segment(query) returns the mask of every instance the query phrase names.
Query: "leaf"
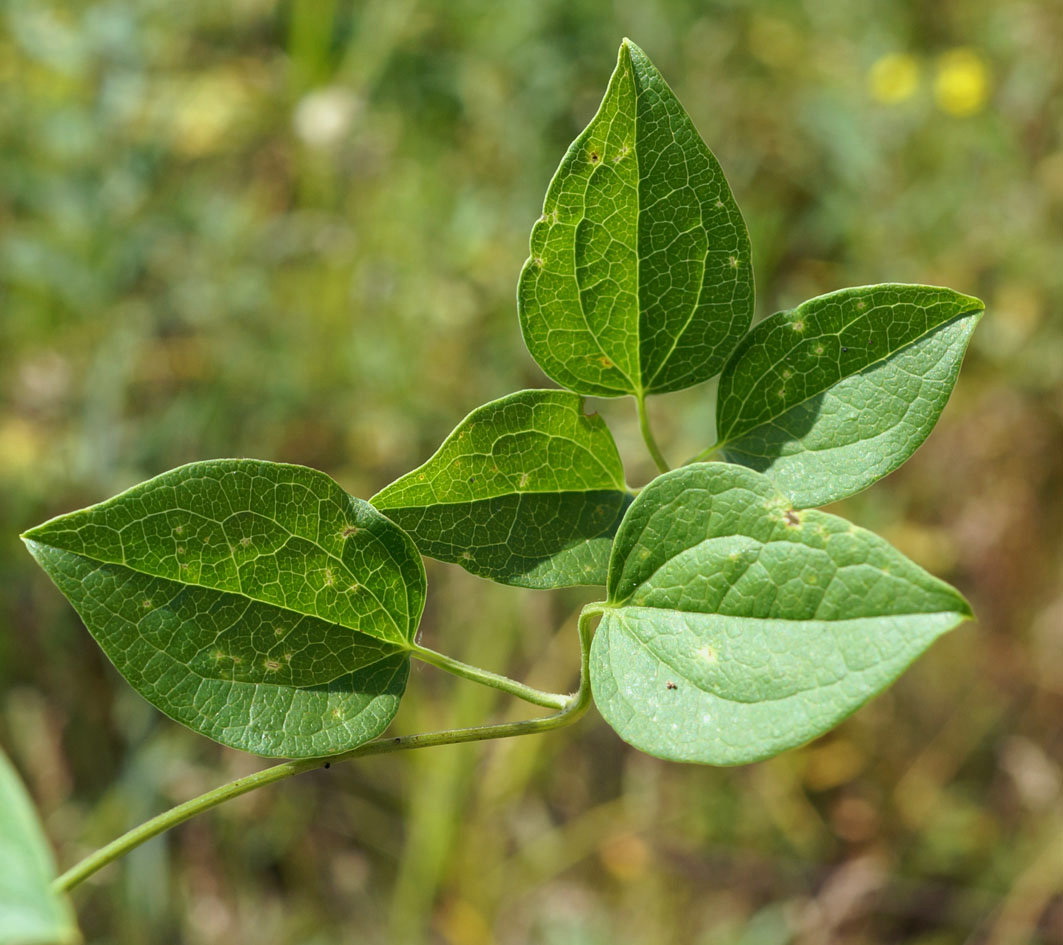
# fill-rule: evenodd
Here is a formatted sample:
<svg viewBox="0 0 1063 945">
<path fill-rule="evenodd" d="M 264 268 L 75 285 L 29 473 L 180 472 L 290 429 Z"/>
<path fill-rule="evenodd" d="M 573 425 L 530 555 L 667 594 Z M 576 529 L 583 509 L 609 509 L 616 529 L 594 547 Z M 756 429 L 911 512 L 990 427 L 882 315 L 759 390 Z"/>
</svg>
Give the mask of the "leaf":
<svg viewBox="0 0 1063 945">
<path fill-rule="evenodd" d="M 348 495 L 324 473 L 302 467 L 245 460 L 216 460 L 187 465 L 158 476 L 96 506 L 53 519 L 22 536 L 32 554 L 74 606 L 105 653 L 134 688 L 168 716 L 228 746 L 272 757 L 317 757 L 347 750 L 380 734 L 394 716 L 408 676 L 410 649 L 424 604 L 425 580 L 422 561 L 409 537 L 366 502 Z"/>
<path fill-rule="evenodd" d="M 520 274 L 517 310 L 527 346 L 546 374 L 565 387 L 583 394 L 610 397 L 681 390 L 715 376 L 749 326 L 753 309 L 753 283 L 749 241 L 745 226 L 719 165 L 670 88 L 642 50 L 626 39 L 599 111 L 569 149 L 549 186 L 542 215 L 531 232 L 531 255 Z"/>
<path fill-rule="evenodd" d="M 980 301 L 945 288 L 911 285 L 889 284 L 845 289 L 807 301 L 792 311 L 777 313 L 756 326 L 737 349 L 721 375 L 717 404 L 717 432 L 726 459 L 765 472 L 799 508 L 825 504 L 860 491 L 905 462 L 929 434 L 950 396 L 970 336 L 984 308 Z"/>
<path fill-rule="evenodd" d="M 591 681 L 596 703 L 609 724 L 634 747 L 666 759 L 724 765 L 756 761 L 802 744 L 831 728 L 890 683 L 939 636 L 971 615 L 968 604 L 956 591 L 912 563 L 882 539 L 835 516 L 813 510 L 796 513 L 765 476 L 737 465 L 712 463 L 687 466 L 657 478 L 635 500 L 617 534 L 610 566 L 607 603 L 592 645 Z"/>
<path fill-rule="evenodd" d="M 896 354 L 838 382 L 826 392 L 813 397 L 725 446 L 724 459 L 764 472 L 795 505 L 802 508 L 827 504 L 858 492 L 899 467 L 921 445 L 937 421 L 953 389 L 970 336 L 981 317 L 981 311 L 969 313 L 947 322 Z"/>
<path fill-rule="evenodd" d="M 63 945 L 80 941 L 74 914 L 66 895 L 52 892 L 51 885 L 56 876 L 54 859 L 30 798 L 6 755 L 0 750 L 0 945 Z"/>
<path fill-rule="evenodd" d="M 630 500 L 615 442 L 601 418 L 583 414 L 583 397 L 565 391 L 524 390 L 479 407 L 466 417 L 425 464 L 384 488 L 370 502 L 409 533 L 424 555 L 461 565 L 471 572 L 503 583 L 536 588 L 605 583 L 612 537 Z"/>
</svg>

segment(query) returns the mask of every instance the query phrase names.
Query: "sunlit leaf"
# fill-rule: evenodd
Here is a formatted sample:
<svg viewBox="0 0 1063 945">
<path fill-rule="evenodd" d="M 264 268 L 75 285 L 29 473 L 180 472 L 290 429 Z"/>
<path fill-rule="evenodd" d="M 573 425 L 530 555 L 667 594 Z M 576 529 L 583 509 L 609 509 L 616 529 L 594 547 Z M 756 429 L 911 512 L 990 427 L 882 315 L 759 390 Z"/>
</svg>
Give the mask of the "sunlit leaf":
<svg viewBox="0 0 1063 945">
<path fill-rule="evenodd" d="M 454 430 L 428 462 L 382 490 L 370 501 L 409 533 L 423 554 L 461 565 L 471 572 L 503 583 L 539 588 L 605 583 L 612 537 L 629 502 L 621 461 L 611 435 L 601 418 L 584 414 L 582 397 L 566 391 L 534 390 L 519 392 L 477 408 Z"/>
<path fill-rule="evenodd" d="M 581 393 L 606 397 L 680 390 L 715 376 L 750 324 L 753 307 L 753 281 L 746 228 L 717 161 L 659 72 L 639 48 L 625 39 L 600 110 L 568 150 L 549 187 L 542 215 L 531 232 L 531 254 L 522 271 L 517 292 L 520 321 L 527 346 L 545 372 L 562 386 Z"/>
<path fill-rule="evenodd" d="M 4 753 L 0 750 L 0 945 L 64 945 L 80 941 L 74 914 L 66 897 L 50 890 L 56 875 L 53 857 L 31 801 L 17 774 Z"/>
<path fill-rule="evenodd" d="M 945 288 L 889 284 L 846 289 L 809 300 L 792 311 L 777 313 L 756 326 L 738 348 L 721 375 L 717 404 L 717 428 L 725 459 L 764 471 L 798 507 L 822 505 L 859 491 L 900 466 L 928 436 L 951 394 L 970 335 L 984 309 L 980 301 Z"/>
<path fill-rule="evenodd" d="M 737 465 L 713 463 L 691 465 L 657 478 L 634 501 L 616 537 L 602 619 L 593 641 L 591 672 L 595 700 L 604 717 L 625 740 L 644 751 L 667 759 L 725 765 L 756 761 L 801 744 L 828 730 L 889 684 L 938 637 L 971 614 L 960 594 L 910 561 L 882 539 L 835 516 L 813 510 L 796 512 L 765 476 Z"/>
<path fill-rule="evenodd" d="M 379 734 L 395 714 L 409 671 L 408 653 L 424 605 L 425 583 L 422 561 L 409 537 L 366 502 L 349 496 L 325 474 L 303 467 L 244 460 L 217 460 L 188 465 L 163 474 L 98 505 L 51 520 L 23 535 L 32 554 L 73 604 L 105 653 L 135 689 L 167 715 L 226 745 L 267 756 L 312 757 L 344 751 Z"/>
</svg>

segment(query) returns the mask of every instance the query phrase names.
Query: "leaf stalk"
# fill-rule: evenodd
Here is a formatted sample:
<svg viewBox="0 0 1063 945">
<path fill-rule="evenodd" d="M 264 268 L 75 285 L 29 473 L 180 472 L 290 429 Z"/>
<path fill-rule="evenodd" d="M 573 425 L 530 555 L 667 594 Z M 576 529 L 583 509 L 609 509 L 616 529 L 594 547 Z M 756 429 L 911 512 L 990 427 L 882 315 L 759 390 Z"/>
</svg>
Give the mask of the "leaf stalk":
<svg viewBox="0 0 1063 945">
<path fill-rule="evenodd" d="M 150 839 L 226 801 L 256 789 L 306 771 L 362 757 L 427 747 L 536 734 L 572 724 L 586 712 L 591 698 L 589 671 L 590 620 L 600 612 L 601 604 L 592 604 L 584 609 L 579 619 L 578 630 L 581 655 L 579 689 L 566 696 L 554 696 L 560 703 L 555 714 L 540 718 L 411 735 L 379 738 L 337 755 L 284 762 L 230 782 L 174 807 L 134 828 L 88 856 L 57 878 L 51 886 L 55 892 L 67 892 L 101 869 Z"/>
<path fill-rule="evenodd" d="M 708 461 L 711 457 L 725 446 L 727 441 L 721 440 L 715 443 L 684 462 L 684 466 L 696 463 Z"/>
<path fill-rule="evenodd" d="M 459 677 L 495 688 L 535 705 L 556 710 L 563 709 L 570 697 L 566 695 L 548 692 L 534 688 L 505 676 L 464 663 L 446 655 L 415 643 L 411 651 L 411 655 L 427 663 Z"/>
<path fill-rule="evenodd" d="M 640 391 L 635 397 L 641 434 L 650 454 L 661 473 L 668 472 L 670 468 L 657 443 L 650 424 L 645 402 L 645 393 Z"/>
</svg>

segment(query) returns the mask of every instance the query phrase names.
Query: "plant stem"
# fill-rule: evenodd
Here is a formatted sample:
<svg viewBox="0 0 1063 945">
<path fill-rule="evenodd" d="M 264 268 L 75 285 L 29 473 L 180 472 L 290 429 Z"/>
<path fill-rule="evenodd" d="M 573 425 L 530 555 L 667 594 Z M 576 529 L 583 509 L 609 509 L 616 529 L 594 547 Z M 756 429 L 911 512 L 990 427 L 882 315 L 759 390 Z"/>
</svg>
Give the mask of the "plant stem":
<svg viewBox="0 0 1063 945">
<path fill-rule="evenodd" d="M 99 870 L 148 840 L 179 824 L 224 802 L 258 788 L 306 771 L 361 757 L 427 747 L 533 734 L 547 731 L 571 724 L 584 714 L 589 705 L 591 696 L 589 678 L 590 620 L 601 611 L 602 604 L 591 604 L 582 611 L 578 625 L 581 659 L 579 689 L 568 696 L 557 696 L 561 701 L 558 712 L 543 718 L 419 734 L 375 739 L 351 750 L 334 756 L 285 762 L 230 782 L 174 807 L 131 830 L 82 860 L 55 880 L 51 886 L 55 892 L 66 892 Z"/>
<path fill-rule="evenodd" d="M 713 454 L 717 452 L 725 445 L 726 441 L 718 441 L 684 462 L 683 466 L 695 463 L 707 461 Z"/>
<path fill-rule="evenodd" d="M 460 677 L 501 690 L 536 705 L 557 710 L 562 709 L 568 702 L 570 696 L 542 691 L 510 678 L 462 662 L 415 643 L 411 651 L 411 655 L 423 661 Z"/>
<path fill-rule="evenodd" d="M 670 468 L 662 454 L 653 434 L 650 424 L 645 403 L 645 394 L 641 391 L 635 396 L 641 433 L 648 450 L 660 472 L 668 472 Z"/>
</svg>

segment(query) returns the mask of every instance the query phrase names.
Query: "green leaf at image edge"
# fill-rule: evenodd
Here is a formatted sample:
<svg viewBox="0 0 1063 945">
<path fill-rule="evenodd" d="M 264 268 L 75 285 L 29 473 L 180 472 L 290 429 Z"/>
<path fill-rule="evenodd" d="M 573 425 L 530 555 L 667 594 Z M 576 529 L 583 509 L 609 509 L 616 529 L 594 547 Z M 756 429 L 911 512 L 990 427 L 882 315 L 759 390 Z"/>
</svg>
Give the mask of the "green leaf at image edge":
<svg viewBox="0 0 1063 945">
<path fill-rule="evenodd" d="M 804 743 L 830 729 L 890 683 L 939 636 L 970 616 L 970 607 L 957 592 L 910 561 L 882 539 L 835 516 L 813 510 L 798 512 L 760 473 L 727 463 L 694 464 L 659 477 L 636 498 L 615 539 L 608 588 L 591 654 L 591 684 L 598 709 L 620 736 L 640 750 L 671 760 L 730 766 L 760 760 Z"/>
<path fill-rule="evenodd" d="M 520 391 L 479 407 L 465 418 L 426 463 L 389 485 L 369 501 L 408 532 L 424 555 L 460 565 L 472 573 L 506 584 L 536 588 L 605 584 L 613 535 L 630 501 L 616 444 L 600 416 L 585 414 L 583 398 L 565 390 Z"/>
<path fill-rule="evenodd" d="M 726 459 L 765 472 L 798 507 L 824 505 L 860 491 L 902 465 L 929 435 L 951 394 L 970 337 L 984 309 L 980 301 L 945 288 L 914 285 L 888 284 L 846 289 L 809 300 L 791 311 L 778 313 L 757 325 L 735 352 L 722 373 L 717 400 L 718 446 Z"/>
<path fill-rule="evenodd" d="M 73 911 L 66 896 L 52 891 L 51 885 L 56 876 L 54 859 L 30 798 L 6 755 L 0 749 L 0 945 L 67 945 L 81 941 Z"/>
<path fill-rule="evenodd" d="M 425 582 L 422 559 L 408 536 L 366 502 L 349 496 L 325 474 L 303 467 L 246 460 L 217 460 L 187 465 L 161 475 L 100 504 L 44 523 L 23 535 L 29 550 L 73 605 L 110 660 L 137 691 L 168 716 L 228 746 L 271 757 L 318 757 L 347 750 L 381 733 L 396 713 L 408 676 L 410 650 L 424 604 Z"/>
<path fill-rule="evenodd" d="M 525 343 L 543 370 L 560 385 L 582 394 L 610 397 L 677 391 L 714 377 L 748 328 L 753 313 L 753 279 L 746 227 L 719 165 L 670 88 L 642 50 L 625 39 L 599 111 L 568 150 L 548 188 L 542 215 L 531 232 L 531 254 L 520 275 L 517 307 Z"/>
</svg>

